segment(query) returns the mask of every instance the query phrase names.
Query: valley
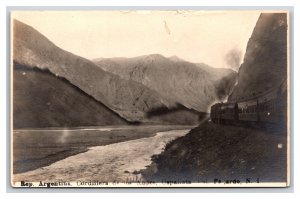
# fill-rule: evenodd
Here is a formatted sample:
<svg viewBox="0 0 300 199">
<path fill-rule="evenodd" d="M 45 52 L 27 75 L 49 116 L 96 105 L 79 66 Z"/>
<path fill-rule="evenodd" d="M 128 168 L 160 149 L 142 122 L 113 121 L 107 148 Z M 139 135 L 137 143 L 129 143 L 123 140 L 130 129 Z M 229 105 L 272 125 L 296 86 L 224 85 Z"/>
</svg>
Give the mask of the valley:
<svg viewBox="0 0 300 199">
<path fill-rule="evenodd" d="M 144 40 L 148 45 L 140 44 L 138 53 L 134 56 L 122 57 L 103 57 L 112 50 L 113 37 L 119 41 L 112 52 L 130 52 L 137 46 L 131 45 L 127 46 L 125 51 L 119 50 L 127 40 L 132 27 L 123 29 L 125 38 L 115 37 L 116 32 L 129 24 L 119 24 L 109 31 L 110 23 L 95 27 L 98 40 L 89 36 L 93 34 L 93 29 L 81 29 L 85 23 L 74 25 L 74 35 L 68 35 L 72 39 L 77 38 L 76 42 L 81 42 L 83 49 L 93 47 L 97 46 L 97 58 L 91 59 L 64 49 L 59 42 L 52 41 L 52 35 L 12 17 L 11 104 L 11 150 L 12 180 L 13 186 L 22 181 L 38 182 L 77 181 L 101 180 L 107 182 L 119 181 L 124 182 L 140 179 L 154 182 L 187 180 L 193 183 L 223 183 L 251 179 L 260 186 L 269 182 L 281 183 L 280 186 L 289 186 L 289 149 L 290 138 L 289 109 L 288 44 L 288 20 L 287 13 L 264 13 L 258 12 L 255 25 L 246 32 L 253 32 L 244 41 L 246 45 L 244 58 L 240 53 L 243 45 L 233 45 L 238 36 L 233 32 L 233 26 L 224 26 L 224 30 L 215 25 L 221 33 L 211 32 L 216 38 L 212 40 L 201 28 L 193 25 L 193 30 L 200 29 L 197 36 L 191 37 L 186 33 L 177 38 L 186 29 L 180 28 L 174 33 L 175 24 L 169 23 L 172 30 L 168 28 L 165 21 L 162 39 L 164 45 L 159 52 L 145 51 L 149 54 L 140 54 L 146 49 L 157 45 L 162 45 L 161 41 L 151 42 Z M 218 64 L 214 65 L 206 64 L 197 58 L 205 55 L 209 56 L 211 63 L 226 63 L 228 68 L 219 68 Z M 280 85 L 281 89 L 263 98 L 252 98 Z M 184 50 L 186 46 L 193 46 L 194 41 L 198 41 L 195 52 Z M 167 48 L 185 40 L 189 45 L 176 46 L 172 49 Z M 173 49 L 180 49 L 181 54 L 169 56 Z M 262 111 L 267 119 L 274 115 L 274 120 L 262 120 L 260 116 Z M 238 28 L 236 32 L 243 36 L 245 30 Z M 202 33 L 207 36 L 199 42 L 198 38 Z M 231 38 L 230 49 L 226 40 L 221 38 Z M 93 39 L 100 42 L 94 45 L 88 42 Z M 78 39 L 75 30 L 84 35 Z M 211 108 L 216 102 L 220 105 L 217 109 Z M 98 34 L 108 39 L 103 41 Z M 144 34 L 139 34 L 132 42 L 140 37 Z M 244 118 L 239 120 L 238 116 L 243 114 Z M 181 57 L 195 57 L 190 60 Z M 128 12 L 122 19 L 132 14 Z M 244 21 L 238 25 L 245 25 Z M 63 34 L 57 30 L 56 34 Z"/>
</svg>

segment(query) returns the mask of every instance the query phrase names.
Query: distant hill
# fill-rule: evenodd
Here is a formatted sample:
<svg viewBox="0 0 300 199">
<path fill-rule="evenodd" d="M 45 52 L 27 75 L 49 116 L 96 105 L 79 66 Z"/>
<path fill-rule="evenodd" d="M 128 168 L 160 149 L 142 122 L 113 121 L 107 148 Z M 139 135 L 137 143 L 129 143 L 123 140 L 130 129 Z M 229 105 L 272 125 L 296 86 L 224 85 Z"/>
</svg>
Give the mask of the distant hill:
<svg viewBox="0 0 300 199">
<path fill-rule="evenodd" d="M 189 108 L 202 112 L 206 112 L 208 108 L 214 101 L 223 99 L 228 95 L 235 82 L 236 74 L 233 70 L 214 68 L 204 64 L 196 64 L 188 62 L 176 56 L 168 58 L 158 54 L 153 54 L 131 58 L 102 58 L 93 60 L 98 66 L 107 71 L 117 75 L 127 80 L 132 80 L 141 83 L 151 89 L 156 91 L 164 98 L 174 103 L 179 103 Z"/>
<path fill-rule="evenodd" d="M 87 59 L 77 56 L 58 47 L 37 31 L 31 27 L 19 21 L 14 20 L 13 31 L 13 58 L 14 62 L 28 68 L 35 68 L 47 70 L 57 78 L 63 78 L 83 92 L 106 107 L 107 107 L 124 119 L 131 122 L 152 123 L 164 123 L 164 122 L 176 124 L 178 121 L 178 107 L 184 108 L 185 112 L 181 118 L 184 117 L 186 124 L 194 124 L 198 122 L 199 116 L 203 115 L 171 101 L 163 97 L 157 92 L 135 81 L 130 80 L 126 80 L 109 72 L 103 70 Z M 148 114 L 156 110 L 164 110 L 161 116 Z M 43 109 L 37 109 L 42 112 L 36 111 L 36 115 L 43 114 Z M 65 107 L 60 110 L 68 109 L 72 107 Z M 43 89 L 43 84 L 40 84 L 40 89 Z M 15 97 L 14 101 L 19 99 Z M 30 86 L 26 88 L 30 90 Z M 61 104 L 65 104 L 63 100 Z M 102 116 L 107 117 L 107 114 Z M 35 124 L 38 126 L 41 124 Z M 38 93 L 42 95 L 43 93 Z"/>
<path fill-rule="evenodd" d="M 106 125 L 125 125 L 129 123 L 107 107 L 67 81 L 66 79 L 57 77 L 47 70 L 42 70 L 38 68 L 30 68 L 16 63 L 14 64 L 13 77 L 14 81 L 13 86 L 13 122 L 14 128 L 26 128 L 57 127 L 85 126 Z"/>
<path fill-rule="evenodd" d="M 287 13 L 264 13 L 260 15 L 250 39 L 249 39 L 244 60 L 238 72 L 238 83 L 234 89 L 233 92 L 229 98 L 229 101 L 234 101 L 242 99 L 246 99 L 264 92 L 281 84 L 287 77 Z"/>
</svg>

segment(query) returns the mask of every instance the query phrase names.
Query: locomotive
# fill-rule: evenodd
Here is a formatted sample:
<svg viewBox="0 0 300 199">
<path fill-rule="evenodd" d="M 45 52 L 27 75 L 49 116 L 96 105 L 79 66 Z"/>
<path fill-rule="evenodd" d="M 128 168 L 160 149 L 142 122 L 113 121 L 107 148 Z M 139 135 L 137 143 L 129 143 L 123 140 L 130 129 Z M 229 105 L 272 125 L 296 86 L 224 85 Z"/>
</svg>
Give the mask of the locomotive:
<svg viewBox="0 0 300 199">
<path fill-rule="evenodd" d="M 286 80 L 281 83 L 279 87 L 273 88 L 261 94 L 248 99 L 243 100 L 234 102 L 223 103 L 219 103 L 215 104 L 211 107 L 211 119 L 214 123 L 223 124 L 256 124 L 260 125 L 275 124 L 285 126 L 287 122 L 287 82 Z"/>
</svg>

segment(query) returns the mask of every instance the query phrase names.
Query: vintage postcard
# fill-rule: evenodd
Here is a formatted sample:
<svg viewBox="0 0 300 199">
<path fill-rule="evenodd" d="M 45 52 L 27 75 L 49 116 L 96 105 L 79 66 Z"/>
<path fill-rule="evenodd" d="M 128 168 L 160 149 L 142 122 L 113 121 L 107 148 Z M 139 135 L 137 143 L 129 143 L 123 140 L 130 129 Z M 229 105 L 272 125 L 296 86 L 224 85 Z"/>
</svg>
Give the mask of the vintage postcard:
<svg viewBox="0 0 300 199">
<path fill-rule="evenodd" d="M 289 12 L 285 10 L 165 10 L 106 11 L 102 10 L 70 11 L 33 11 L 11 11 L 11 142 L 11 186 L 16 187 L 31 188 L 60 187 L 281 187 L 290 186 L 290 119 Z"/>
</svg>

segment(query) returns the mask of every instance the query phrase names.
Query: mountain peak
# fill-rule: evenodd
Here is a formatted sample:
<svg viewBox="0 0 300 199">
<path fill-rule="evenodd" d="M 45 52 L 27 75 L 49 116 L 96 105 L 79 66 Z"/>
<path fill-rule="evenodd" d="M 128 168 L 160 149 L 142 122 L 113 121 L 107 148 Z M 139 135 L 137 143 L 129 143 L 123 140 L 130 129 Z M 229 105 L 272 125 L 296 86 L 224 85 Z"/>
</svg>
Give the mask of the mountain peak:
<svg viewBox="0 0 300 199">
<path fill-rule="evenodd" d="M 175 55 L 168 58 L 171 59 L 169 60 L 176 62 L 184 61 L 184 60 Z"/>
<path fill-rule="evenodd" d="M 158 60 L 166 59 L 163 55 L 159 54 L 149 54 L 151 55 L 146 55 L 145 58 L 146 59 L 153 61 Z"/>
</svg>

